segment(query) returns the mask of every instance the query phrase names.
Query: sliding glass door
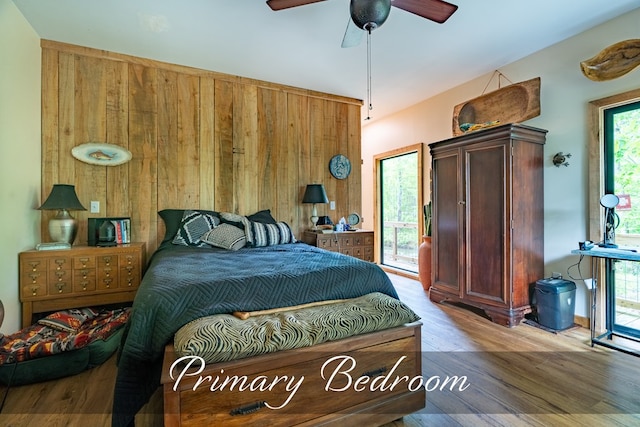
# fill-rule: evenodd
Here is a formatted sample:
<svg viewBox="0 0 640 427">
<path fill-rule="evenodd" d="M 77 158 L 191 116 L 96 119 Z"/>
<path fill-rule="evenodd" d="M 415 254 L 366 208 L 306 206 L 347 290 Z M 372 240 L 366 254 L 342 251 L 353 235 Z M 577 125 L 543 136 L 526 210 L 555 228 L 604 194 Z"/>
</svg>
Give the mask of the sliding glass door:
<svg viewBox="0 0 640 427">
<path fill-rule="evenodd" d="M 376 164 L 378 181 L 377 195 L 378 201 L 377 205 L 380 262 L 382 265 L 416 274 L 418 270 L 418 248 L 421 242 L 422 182 L 422 145 L 419 144 L 379 155 L 375 158 Z"/>
<path fill-rule="evenodd" d="M 604 132 L 605 160 L 604 164 L 605 180 L 605 193 L 617 194 L 620 201 L 615 211 L 619 219 L 615 232 L 615 243 L 622 247 L 640 245 L 640 101 L 604 110 Z M 619 261 L 610 263 L 606 274 L 607 282 L 613 291 L 608 294 L 606 321 L 615 332 L 640 338 L 640 262 Z"/>
</svg>

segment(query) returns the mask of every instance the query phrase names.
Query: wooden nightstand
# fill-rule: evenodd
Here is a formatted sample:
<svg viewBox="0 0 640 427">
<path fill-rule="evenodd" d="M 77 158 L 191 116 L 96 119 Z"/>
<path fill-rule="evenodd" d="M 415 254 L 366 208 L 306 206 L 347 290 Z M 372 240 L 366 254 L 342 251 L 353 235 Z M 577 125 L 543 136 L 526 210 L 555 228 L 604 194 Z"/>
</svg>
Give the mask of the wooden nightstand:
<svg viewBox="0 0 640 427">
<path fill-rule="evenodd" d="M 32 250 L 19 253 L 20 283 L 20 299 L 22 303 L 22 326 L 25 327 L 33 323 L 33 314 L 72 308 L 128 302 L 133 300 L 146 266 L 146 245 L 142 242 L 109 247 L 74 246 L 65 250 Z"/>
<path fill-rule="evenodd" d="M 320 233 L 308 230 L 304 232 L 302 240 L 308 244 L 331 251 L 338 252 L 358 258 L 370 262 L 374 262 L 374 232 L 361 230 L 348 232 Z"/>
</svg>

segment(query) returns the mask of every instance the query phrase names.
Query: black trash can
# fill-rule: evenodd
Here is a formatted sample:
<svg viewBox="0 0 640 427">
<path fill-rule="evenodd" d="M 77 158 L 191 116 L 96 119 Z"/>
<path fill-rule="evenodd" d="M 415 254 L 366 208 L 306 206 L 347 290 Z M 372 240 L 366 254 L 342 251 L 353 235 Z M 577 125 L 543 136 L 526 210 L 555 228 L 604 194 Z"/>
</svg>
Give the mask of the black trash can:
<svg viewBox="0 0 640 427">
<path fill-rule="evenodd" d="M 537 280 L 535 287 L 535 297 L 538 323 L 543 326 L 556 330 L 562 330 L 573 326 L 574 322 L 576 286 L 574 282 L 560 278 L 549 278 Z"/>
</svg>

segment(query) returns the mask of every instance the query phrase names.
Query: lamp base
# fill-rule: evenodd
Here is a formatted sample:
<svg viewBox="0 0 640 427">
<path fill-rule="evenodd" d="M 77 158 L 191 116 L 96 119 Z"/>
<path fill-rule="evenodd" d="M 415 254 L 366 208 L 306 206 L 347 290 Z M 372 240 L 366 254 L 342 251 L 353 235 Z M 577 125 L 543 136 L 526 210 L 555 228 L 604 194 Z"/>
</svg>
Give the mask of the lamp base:
<svg viewBox="0 0 640 427">
<path fill-rule="evenodd" d="M 312 208 L 312 215 L 310 218 L 311 221 L 313 225 L 313 230 L 317 230 L 317 223 L 319 219 L 318 213 L 317 212 L 316 203 L 313 203 Z"/>
<path fill-rule="evenodd" d="M 49 220 L 48 228 L 50 237 L 53 242 L 61 242 L 73 244 L 77 233 L 77 220 L 70 215 L 67 209 L 61 209 L 54 217 Z"/>
<path fill-rule="evenodd" d="M 598 244 L 599 247 L 606 248 L 618 248 L 618 245 L 613 243 L 605 243 L 607 242 Z"/>
</svg>

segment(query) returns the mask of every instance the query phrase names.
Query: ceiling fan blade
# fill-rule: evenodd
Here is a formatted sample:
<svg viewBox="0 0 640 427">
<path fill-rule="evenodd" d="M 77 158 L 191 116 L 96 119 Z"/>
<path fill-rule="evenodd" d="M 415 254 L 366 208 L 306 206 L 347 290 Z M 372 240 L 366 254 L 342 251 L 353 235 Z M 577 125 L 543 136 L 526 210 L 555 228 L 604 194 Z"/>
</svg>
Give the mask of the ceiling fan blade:
<svg viewBox="0 0 640 427">
<path fill-rule="evenodd" d="M 317 2 L 324 1 L 326 0 L 268 0 L 266 3 L 271 9 L 275 11 L 294 7 L 301 6 Z"/>
<path fill-rule="evenodd" d="M 360 44 L 364 31 L 359 28 L 353 21 L 350 17 L 344 36 L 341 46 L 343 48 L 347 48 L 356 46 Z"/>
<path fill-rule="evenodd" d="M 393 6 L 438 23 L 444 23 L 458 8 L 458 6 L 442 0 L 391 0 Z"/>
</svg>

